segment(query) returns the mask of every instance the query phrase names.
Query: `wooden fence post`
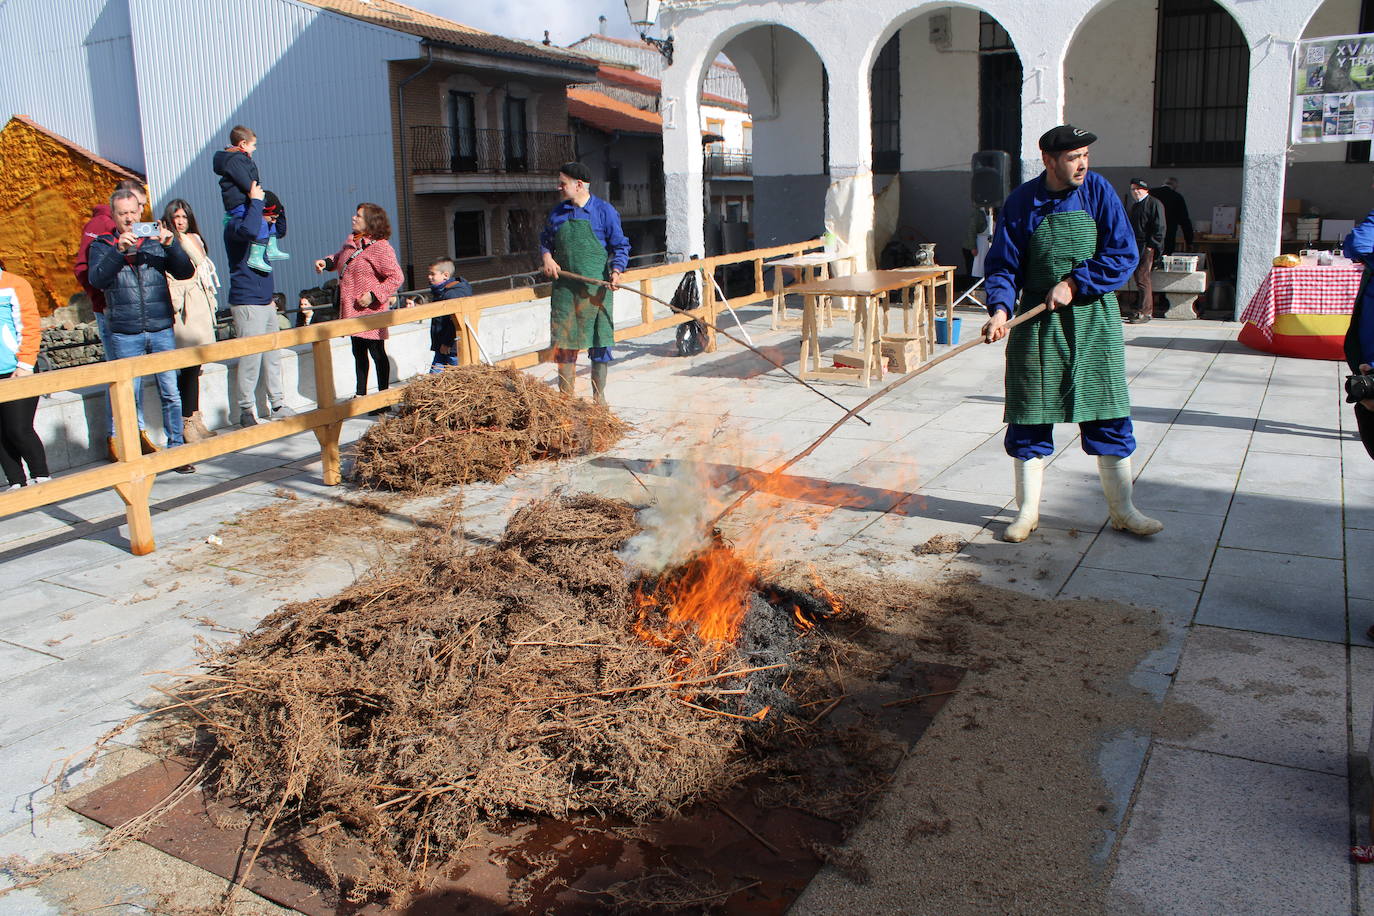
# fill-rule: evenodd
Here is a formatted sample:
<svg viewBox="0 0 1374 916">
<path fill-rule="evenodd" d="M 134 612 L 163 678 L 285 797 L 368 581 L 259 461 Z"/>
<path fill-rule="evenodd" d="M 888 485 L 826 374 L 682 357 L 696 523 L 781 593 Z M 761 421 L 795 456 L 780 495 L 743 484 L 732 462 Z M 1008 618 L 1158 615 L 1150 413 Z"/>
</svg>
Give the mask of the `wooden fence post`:
<svg viewBox="0 0 1374 916">
<path fill-rule="evenodd" d="M 716 296 L 713 270 L 709 267 L 701 267 L 703 278 L 703 293 L 702 306 L 707 321 L 706 328 L 706 335 L 705 352 L 715 352 L 717 348 L 717 334 L 716 330 L 718 306 Z"/>
<path fill-rule="evenodd" d="M 754 263 L 755 295 L 761 297 L 765 295 L 764 281 L 763 258 L 756 258 Z"/>
<path fill-rule="evenodd" d="M 648 324 L 654 320 L 651 300 L 645 297 L 653 294 L 652 280 L 646 278 L 640 281 L 640 291 L 644 294 L 641 298 L 641 323 Z"/>
<path fill-rule="evenodd" d="M 337 400 L 333 372 L 331 339 L 312 341 L 312 358 L 314 373 L 316 404 L 318 408 L 333 407 Z M 321 448 L 322 480 L 325 485 L 335 486 L 341 483 L 339 440 L 343 423 L 336 422 L 314 429 Z"/>
<path fill-rule="evenodd" d="M 156 474 L 146 474 L 135 471 L 129 480 L 117 482 L 114 487 L 126 507 L 126 518 L 128 523 L 130 548 L 133 555 L 147 555 L 155 549 L 149 502 L 149 496 Z M 131 377 L 122 377 L 110 385 L 110 399 L 115 429 L 115 453 L 120 463 L 129 463 L 141 458 L 141 444 L 134 392 L 139 380 Z"/>
</svg>

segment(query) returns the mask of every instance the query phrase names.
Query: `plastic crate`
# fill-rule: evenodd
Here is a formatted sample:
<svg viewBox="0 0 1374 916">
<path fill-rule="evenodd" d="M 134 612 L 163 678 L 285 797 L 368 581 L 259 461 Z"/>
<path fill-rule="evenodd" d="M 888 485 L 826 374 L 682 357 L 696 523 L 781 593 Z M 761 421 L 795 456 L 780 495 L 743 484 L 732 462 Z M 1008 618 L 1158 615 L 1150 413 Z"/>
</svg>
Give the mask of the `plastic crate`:
<svg viewBox="0 0 1374 916">
<path fill-rule="evenodd" d="M 1162 270 L 1169 272 L 1195 272 L 1198 268 L 1199 257 L 1195 255 L 1168 255 L 1163 258 Z"/>
</svg>

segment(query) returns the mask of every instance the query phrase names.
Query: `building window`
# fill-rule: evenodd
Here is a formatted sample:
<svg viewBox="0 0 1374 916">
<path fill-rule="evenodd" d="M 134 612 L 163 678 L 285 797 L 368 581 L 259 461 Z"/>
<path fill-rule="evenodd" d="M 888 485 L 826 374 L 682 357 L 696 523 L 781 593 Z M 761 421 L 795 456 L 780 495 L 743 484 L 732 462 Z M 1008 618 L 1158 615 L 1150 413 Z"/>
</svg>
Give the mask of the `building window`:
<svg viewBox="0 0 1374 916">
<path fill-rule="evenodd" d="M 484 211 L 456 211 L 453 218 L 453 232 L 454 254 L 456 258 L 464 258 L 481 257 L 487 255 L 485 216 Z"/>
<path fill-rule="evenodd" d="M 535 214 L 527 210 L 517 210 L 513 209 L 507 211 L 507 249 L 509 254 L 526 254 L 535 253 L 538 246 Z"/>
<path fill-rule="evenodd" d="M 1243 35 L 1229 13 L 1212 0 L 1160 0 L 1156 64 L 1153 163 L 1154 167 L 1213 165 L 1240 166 L 1243 157 L 1248 87 L 1249 50 Z"/>
<path fill-rule="evenodd" d="M 752 153 L 752 122 L 746 122 L 742 124 L 742 150 L 747 153 Z"/>
<path fill-rule="evenodd" d="M 872 162 L 874 172 L 892 174 L 900 171 L 901 163 L 900 138 L 900 64 L 899 39 L 900 33 L 896 33 L 883 47 L 874 63 L 870 77 L 871 103 Z"/>
<path fill-rule="evenodd" d="M 506 166 L 509 171 L 528 171 L 527 100 L 508 96 L 505 100 L 504 111 Z"/>
<path fill-rule="evenodd" d="M 608 165 L 607 168 L 608 201 L 612 203 L 620 203 L 623 199 L 623 189 L 621 167 L 620 165 Z"/>
<path fill-rule="evenodd" d="M 456 91 L 450 91 L 448 96 L 449 131 L 451 170 L 456 171 L 471 171 L 477 169 L 476 131 L 475 118 L 475 99 L 472 93 Z"/>
<path fill-rule="evenodd" d="M 1021 133 L 1022 129 L 1021 104 L 1023 73 L 1021 61 L 1008 33 L 993 17 L 980 12 L 979 51 L 979 150 L 999 150 L 1009 153 L 1014 163 L 1020 162 Z"/>
</svg>

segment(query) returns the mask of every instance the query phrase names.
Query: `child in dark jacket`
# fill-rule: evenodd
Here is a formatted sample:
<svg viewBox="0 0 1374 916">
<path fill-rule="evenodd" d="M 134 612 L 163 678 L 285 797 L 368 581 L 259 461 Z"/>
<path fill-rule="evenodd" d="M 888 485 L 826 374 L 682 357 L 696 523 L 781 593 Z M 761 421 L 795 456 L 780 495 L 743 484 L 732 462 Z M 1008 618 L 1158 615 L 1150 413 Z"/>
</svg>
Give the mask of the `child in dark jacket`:
<svg viewBox="0 0 1374 916">
<path fill-rule="evenodd" d="M 431 323 L 431 349 L 434 354 L 429 373 L 440 373 L 445 368 L 459 365 L 456 347 L 457 328 L 454 315 L 443 315 L 433 319 Z M 435 262 L 429 267 L 428 274 L 433 301 L 449 300 L 472 295 L 472 287 L 465 279 L 455 276 L 456 266 L 452 260 L 445 258 Z"/>
<path fill-rule="evenodd" d="M 257 166 L 253 158 L 257 143 L 256 134 L 249 128 L 238 124 L 231 131 L 229 137 L 230 147 L 215 153 L 213 160 L 213 170 L 219 177 L 226 224 L 232 218 L 244 216 L 249 199 L 249 192 L 255 183 L 261 184 Z M 257 239 L 251 247 L 247 264 L 254 270 L 264 273 L 272 272 L 271 261 L 288 259 L 290 255 L 279 247 L 277 238 L 285 236 L 284 209 L 274 193 L 267 192 L 268 197 L 264 211 L 264 219 Z"/>
</svg>

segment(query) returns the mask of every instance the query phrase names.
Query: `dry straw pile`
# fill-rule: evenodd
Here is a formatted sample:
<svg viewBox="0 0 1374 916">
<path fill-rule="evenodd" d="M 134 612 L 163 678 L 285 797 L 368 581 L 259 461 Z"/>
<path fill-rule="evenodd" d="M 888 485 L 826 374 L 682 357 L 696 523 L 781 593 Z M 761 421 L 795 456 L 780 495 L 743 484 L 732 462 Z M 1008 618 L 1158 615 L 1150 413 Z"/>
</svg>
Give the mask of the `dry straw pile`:
<svg viewBox="0 0 1374 916">
<path fill-rule="evenodd" d="M 209 750 L 209 784 L 215 796 L 261 814 L 276 833 L 294 834 L 320 871 L 356 901 L 385 894 L 397 902 L 417 890 L 427 867 L 443 863 L 475 826 L 513 813 L 564 816 L 590 811 L 641 820 L 664 815 L 767 766 L 757 749 L 791 720 L 782 708 L 762 722 L 726 712 L 754 688 L 758 669 L 785 676 L 775 658 L 760 661 L 744 637 L 706 668 L 685 667 L 683 657 L 705 651 L 690 635 L 671 650 L 637 638 L 630 580 L 616 552 L 638 529 L 631 506 L 587 495 L 546 499 L 515 512 L 499 545 L 464 553 L 439 540 L 420 546 L 406 561 L 328 597 L 284 607 L 177 691 L 171 738 Z"/>
<path fill-rule="evenodd" d="M 482 366 L 452 368 L 410 381 L 394 416 L 374 424 L 355 446 L 354 481 L 365 487 L 421 494 L 479 481 L 500 482 L 520 466 L 532 461 L 587 455 L 611 447 L 628 429 L 604 406 L 585 400 L 566 397 L 520 371 Z"/>
</svg>

